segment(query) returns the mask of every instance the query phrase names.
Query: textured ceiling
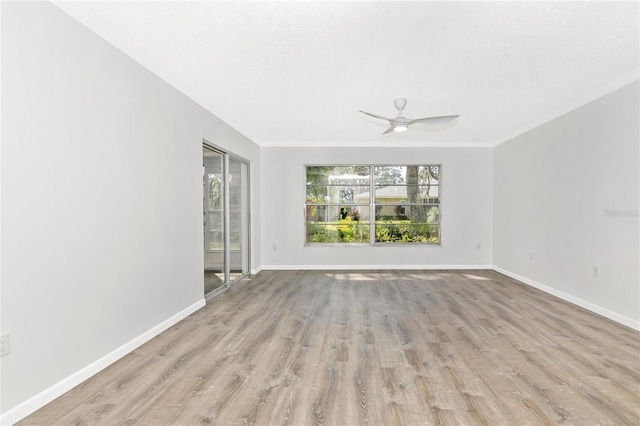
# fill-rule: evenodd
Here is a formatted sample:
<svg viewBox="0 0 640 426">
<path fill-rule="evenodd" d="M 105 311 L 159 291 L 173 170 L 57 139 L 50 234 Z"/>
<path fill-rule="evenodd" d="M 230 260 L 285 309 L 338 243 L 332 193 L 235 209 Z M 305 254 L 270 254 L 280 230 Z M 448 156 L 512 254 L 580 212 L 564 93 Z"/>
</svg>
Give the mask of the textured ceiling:
<svg viewBox="0 0 640 426">
<path fill-rule="evenodd" d="M 639 2 L 381 2 L 377 1 L 287 2 L 132 2 L 95 1 L 53 3 L 257 143 L 264 146 L 486 146 L 502 142 L 639 76 Z M 436 115 L 461 114 L 456 122 L 439 129 L 414 124 L 406 133 L 381 135 L 389 124 L 360 114 L 359 109 L 391 117 L 395 116 L 393 98 L 407 97 L 406 117 L 417 118 Z"/>
</svg>

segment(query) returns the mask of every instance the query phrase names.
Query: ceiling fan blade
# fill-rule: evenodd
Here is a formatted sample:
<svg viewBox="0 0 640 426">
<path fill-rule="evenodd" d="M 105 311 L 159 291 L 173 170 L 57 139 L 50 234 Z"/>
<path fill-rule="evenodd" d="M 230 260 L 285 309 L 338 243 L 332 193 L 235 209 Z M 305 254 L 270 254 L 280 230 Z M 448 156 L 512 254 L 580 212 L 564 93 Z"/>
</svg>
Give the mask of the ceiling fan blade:
<svg viewBox="0 0 640 426">
<path fill-rule="evenodd" d="M 389 121 L 391 121 L 391 119 L 375 114 L 367 112 L 360 110 L 358 110 L 362 113 L 371 116 L 375 118 L 381 119 Z"/>
<path fill-rule="evenodd" d="M 384 134 L 382 135 L 387 134 L 391 132 L 394 131 L 394 127 L 392 126 L 390 127 L 386 130 L 386 131 L 381 134 Z"/>
<path fill-rule="evenodd" d="M 459 117 L 459 115 L 450 115 L 446 116 L 440 116 L 415 119 L 410 120 L 409 124 L 419 123 L 423 124 L 434 125 L 440 125 L 448 123 Z"/>
</svg>

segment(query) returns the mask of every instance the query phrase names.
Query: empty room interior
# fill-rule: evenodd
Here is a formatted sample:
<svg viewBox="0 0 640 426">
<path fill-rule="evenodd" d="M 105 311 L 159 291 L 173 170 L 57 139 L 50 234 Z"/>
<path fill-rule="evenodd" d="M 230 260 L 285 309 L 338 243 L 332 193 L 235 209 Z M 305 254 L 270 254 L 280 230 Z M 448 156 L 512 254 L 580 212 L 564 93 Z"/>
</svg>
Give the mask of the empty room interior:
<svg viewBox="0 0 640 426">
<path fill-rule="evenodd" d="M 268 425 L 569 424 L 640 425 L 640 3 L 636 1 L 591 2 L 313 1 L 209 1 L 147 2 L 1 1 L 0 424 L 5 425 L 150 425 L 245 424 Z"/>
</svg>

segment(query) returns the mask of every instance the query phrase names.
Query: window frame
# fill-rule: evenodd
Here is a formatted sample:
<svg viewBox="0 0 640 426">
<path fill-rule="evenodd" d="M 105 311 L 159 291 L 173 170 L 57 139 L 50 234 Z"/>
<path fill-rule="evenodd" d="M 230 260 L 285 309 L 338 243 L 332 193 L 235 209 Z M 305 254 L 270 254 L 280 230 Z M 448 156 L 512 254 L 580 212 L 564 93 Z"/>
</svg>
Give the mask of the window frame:
<svg viewBox="0 0 640 426">
<path fill-rule="evenodd" d="M 443 226 L 442 175 L 442 171 L 443 167 L 442 163 L 402 164 L 375 163 L 359 164 L 319 164 L 314 163 L 303 165 L 303 178 L 304 201 L 303 211 L 304 247 L 342 247 L 347 246 L 354 247 L 409 247 L 413 246 L 424 247 L 442 247 L 443 234 Z M 375 198 L 376 183 L 375 178 L 375 167 L 434 167 L 438 166 L 438 203 L 424 203 L 425 206 L 438 205 L 438 219 L 437 223 L 438 237 L 438 242 L 380 242 L 376 241 L 376 206 L 387 206 L 391 204 L 380 203 L 376 203 Z M 365 167 L 369 168 L 369 201 L 367 204 L 359 203 L 353 205 L 367 206 L 369 209 L 369 241 L 365 242 L 315 242 L 309 241 L 307 213 L 310 206 L 323 206 L 326 208 L 330 206 L 338 207 L 340 205 L 332 204 L 309 204 L 307 200 L 307 170 L 312 167 Z M 414 205 L 407 200 L 403 205 L 404 207 Z M 407 186 L 406 182 L 401 185 L 392 185 L 395 186 Z"/>
</svg>

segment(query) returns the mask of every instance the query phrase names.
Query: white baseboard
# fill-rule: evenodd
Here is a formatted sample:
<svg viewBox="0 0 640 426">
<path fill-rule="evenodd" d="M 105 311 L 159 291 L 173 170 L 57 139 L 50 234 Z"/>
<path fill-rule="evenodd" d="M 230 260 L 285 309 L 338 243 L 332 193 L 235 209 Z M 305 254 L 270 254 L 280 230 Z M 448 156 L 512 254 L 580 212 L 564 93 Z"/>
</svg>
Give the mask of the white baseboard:
<svg viewBox="0 0 640 426">
<path fill-rule="evenodd" d="M 492 266 L 483 264 L 479 265 L 400 265 L 395 264 L 391 265 L 355 265 L 351 264 L 347 265 L 334 265 L 266 265 L 261 266 L 260 270 L 388 270 L 392 269 L 399 270 L 445 270 L 484 269 L 492 269 Z"/>
<path fill-rule="evenodd" d="M 0 417 L 0 425 L 11 425 L 19 421 L 70 390 L 150 340 L 199 309 L 205 306 L 205 299 L 203 298 L 142 334 L 120 347 L 38 394 L 4 413 Z"/>
<path fill-rule="evenodd" d="M 612 320 L 629 327 L 640 331 L 640 321 L 635 320 L 609 310 L 600 306 L 563 292 L 538 282 L 497 266 L 493 266 L 492 269 L 500 273 L 523 283 L 552 295 L 605 317 Z"/>
</svg>

